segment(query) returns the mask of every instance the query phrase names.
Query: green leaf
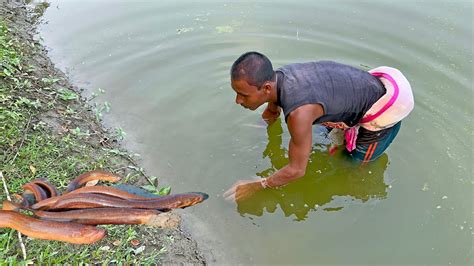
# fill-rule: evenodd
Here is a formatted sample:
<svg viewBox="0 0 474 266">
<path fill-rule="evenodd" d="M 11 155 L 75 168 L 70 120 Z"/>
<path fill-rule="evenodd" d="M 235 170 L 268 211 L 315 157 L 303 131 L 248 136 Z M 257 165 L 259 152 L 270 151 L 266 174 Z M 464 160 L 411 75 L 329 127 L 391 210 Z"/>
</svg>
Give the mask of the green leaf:
<svg viewBox="0 0 474 266">
<path fill-rule="evenodd" d="M 67 101 L 70 100 L 74 100 L 78 99 L 78 95 L 75 93 L 67 89 L 63 88 L 62 88 L 58 90 L 59 94 L 59 97 L 63 100 Z"/>
<path fill-rule="evenodd" d="M 155 186 L 151 185 L 145 185 L 140 187 L 146 190 L 151 192 L 155 192 L 156 190 Z"/>
<path fill-rule="evenodd" d="M 159 190 L 158 194 L 161 195 L 169 195 L 171 191 L 171 187 L 169 185 L 168 187 L 164 187 Z"/>
<path fill-rule="evenodd" d="M 3 71 L 3 73 L 7 76 L 11 76 L 11 72 L 9 71 L 7 71 L 9 70 L 5 68 Z"/>
</svg>

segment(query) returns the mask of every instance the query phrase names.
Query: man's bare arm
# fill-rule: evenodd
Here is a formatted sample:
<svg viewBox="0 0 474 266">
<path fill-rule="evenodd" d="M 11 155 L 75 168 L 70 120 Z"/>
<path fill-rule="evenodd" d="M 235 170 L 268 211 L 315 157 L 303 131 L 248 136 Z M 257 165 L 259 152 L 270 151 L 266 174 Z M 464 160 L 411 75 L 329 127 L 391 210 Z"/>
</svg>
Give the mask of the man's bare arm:
<svg viewBox="0 0 474 266">
<path fill-rule="evenodd" d="M 256 192 L 266 187 L 262 181 L 267 181 L 265 185 L 272 187 L 282 186 L 304 175 L 308 161 L 309 156 L 312 146 L 312 122 L 323 114 L 323 110 L 320 105 L 315 104 L 311 105 L 305 105 L 298 108 L 291 113 L 288 118 L 288 126 L 291 136 L 289 147 L 289 151 L 290 163 L 266 179 L 256 180 L 242 180 L 237 182 L 222 195 L 228 200 L 234 200 L 239 201 L 252 195 Z"/>
<path fill-rule="evenodd" d="M 322 115 L 322 108 L 318 105 L 304 105 L 291 112 L 288 118 L 288 127 L 291 137 L 289 145 L 289 164 L 282 168 L 271 176 L 267 178 L 267 186 L 274 187 L 282 186 L 294 180 L 303 176 L 305 172 L 312 146 L 312 124 L 315 119 Z"/>
</svg>

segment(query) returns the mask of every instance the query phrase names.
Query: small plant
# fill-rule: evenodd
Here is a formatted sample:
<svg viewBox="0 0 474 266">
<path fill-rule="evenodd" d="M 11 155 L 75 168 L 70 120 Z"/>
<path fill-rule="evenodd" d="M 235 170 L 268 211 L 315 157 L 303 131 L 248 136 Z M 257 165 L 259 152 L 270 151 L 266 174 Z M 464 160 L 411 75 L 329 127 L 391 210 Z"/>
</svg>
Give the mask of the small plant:
<svg viewBox="0 0 474 266">
<path fill-rule="evenodd" d="M 97 92 L 93 92 L 90 99 L 88 100 L 90 101 L 100 96 L 101 94 L 102 96 L 105 92 L 105 90 L 100 88 L 99 87 Z"/>
<path fill-rule="evenodd" d="M 86 137 L 90 136 L 90 134 L 89 130 L 84 131 L 86 132 L 80 131 L 82 130 L 78 127 L 74 128 L 76 129 L 71 130 L 71 133 L 77 136 L 88 136 Z"/>
<path fill-rule="evenodd" d="M 101 120 L 103 116 L 103 112 L 109 112 L 110 110 L 110 104 L 109 102 L 105 102 L 101 105 L 102 104 L 96 104 L 95 108 L 94 108 L 96 120 L 99 121 Z"/>
<path fill-rule="evenodd" d="M 117 127 L 115 130 L 115 137 L 120 140 L 123 140 L 127 134 L 126 133 L 121 127 Z"/>
<path fill-rule="evenodd" d="M 148 185 L 146 185 L 142 186 L 142 188 L 154 194 L 161 196 L 169 195 L 171 191 L 171 187 L 170 186 L 164 187 L 158 190 L 157 186 L 150 184 Z M 150 179 L 155 178 L 157 178 L 152 176 Z"/>
<path fill-rule="evenodd" d="M 169 243 L 174 243 L 174 237 L 171 235 L 167 235 L 164 237 L 165 241 L 167 241 Z"/>
<path fill-rule="evenodd" d="M 67 101 L 74 100 L 78 99 L 78 95 L 74 92 L 70 90 L 64 88 L 60 88 L 58 91 L 58 95 L 62 100 Z"/>
<path fill-rule="evenodd" d="M 29 107 L 35 107 L 33 108 L 37 109 L 42 106 L 38 99 L 34 101 L 31 100 L 27 98 L 23 97 L 19 97 L 19 98 L 15 103 L 18 105 L 25 105 Z"/>
</svg>

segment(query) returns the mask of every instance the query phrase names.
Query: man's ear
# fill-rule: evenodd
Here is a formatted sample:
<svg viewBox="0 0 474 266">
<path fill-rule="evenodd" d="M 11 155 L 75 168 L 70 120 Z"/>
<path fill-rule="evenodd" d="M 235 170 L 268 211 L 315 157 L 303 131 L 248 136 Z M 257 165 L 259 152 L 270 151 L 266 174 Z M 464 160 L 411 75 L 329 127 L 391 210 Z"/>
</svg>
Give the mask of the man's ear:
<svg viewBox="0 0 474 266">
<path fill-rule="evenodd" d="M 265 93 L 266 94 L 270 94 L 271 92 L 272 87 L 270 83 L 271 82 L 265 82 L 263 88 L 263 89 Z"/>
</svg>

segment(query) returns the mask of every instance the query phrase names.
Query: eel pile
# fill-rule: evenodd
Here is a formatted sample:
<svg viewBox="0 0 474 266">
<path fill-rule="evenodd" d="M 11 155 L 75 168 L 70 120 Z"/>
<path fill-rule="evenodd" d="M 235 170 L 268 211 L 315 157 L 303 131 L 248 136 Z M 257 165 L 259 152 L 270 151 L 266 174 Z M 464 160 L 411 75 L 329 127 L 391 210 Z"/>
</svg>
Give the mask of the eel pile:
<svg viewBox="0 0 474 266">
<path fill-rule="evenodd" d="M 70 182 L 65 193 L 61 195 L 56 188 L 46 179 L 37 179 L 23 185 L 24 193 L 16 196 L 19 202 L 4 201 L 2 210 L 0 210 L 0 228 L 12 228 L 31 238 L 62 241 L 77 244 L 89 244 L 97 242 L 106 236 L 106 230 L 95 226 L 103 224 L 139 224 L 154 225 L 161 224 L 166 212 L 178 208 L 185 208 L 200 203 L 209 197 L 206 193 L 193 192 L 155 197 L 146 197 L 130 193 L 124 190 L 108 186 L 84 186 L 84 185 L 100 181 L 116 182 L 120 180 L 120 176 L 104 171 L 96 170 L 82 174 Z M 28 212 L 33 215 L 23 214 L 22 210 Z"/>
</svg>

